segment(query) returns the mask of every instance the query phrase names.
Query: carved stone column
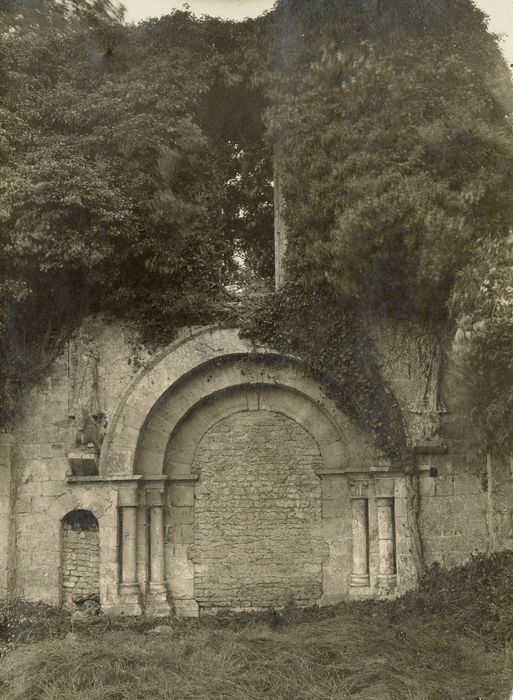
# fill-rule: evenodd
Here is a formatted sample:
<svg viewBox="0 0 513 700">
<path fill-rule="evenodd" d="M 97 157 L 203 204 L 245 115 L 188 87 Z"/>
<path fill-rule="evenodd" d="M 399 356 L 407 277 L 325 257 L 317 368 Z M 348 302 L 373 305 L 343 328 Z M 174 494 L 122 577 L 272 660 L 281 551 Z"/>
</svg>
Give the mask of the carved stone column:
<svg viewBox="0 0 513 700">
<path fill-rule="evenodd" d="M 164 518 L 164 488 L 153 488 L 146 491 L 146 504 L 149 509 L 149 517 L 150 525 L 149 530 L 150 576 L 146 607 L 146 611 L 150 614 L 158 616 L 165 616 L 169 615 L 170 610 L 167 598 L 167 588 L 165 580 L 165 541 Z"/>
<path fill-rule="evenodd" d="M 394 484 L 394 478 L 376 478 L 375 483 L 378 529 L 378 586 L 383 589 L 390 589 L 394 587 L 396 582 L 396 554 L 395 531 Z"/>
<path fill-rule="evenodd" d="M 136 530 L 137 522 L 138 490 L 136 486 L 120 488 L 118 502 L 120 514 L 119 524 L 120 528 L 120 550 L 121 560 L 119 589 L 120 605 L 124 613 L 134 615 L 141 614 L 140 594 L 137 576 L 137 534 Z"/>
<path fill-rule="evenodd" d="M 349 493 L 352 503 L 352 533 L 353 537 L 352 558 L 352 571 L 350 579 L 350 587 L 369 587 L 369 568 L 368 545 L 368 482 L 364 481 L 351 481 L 349 484 Z"/>
</svg>

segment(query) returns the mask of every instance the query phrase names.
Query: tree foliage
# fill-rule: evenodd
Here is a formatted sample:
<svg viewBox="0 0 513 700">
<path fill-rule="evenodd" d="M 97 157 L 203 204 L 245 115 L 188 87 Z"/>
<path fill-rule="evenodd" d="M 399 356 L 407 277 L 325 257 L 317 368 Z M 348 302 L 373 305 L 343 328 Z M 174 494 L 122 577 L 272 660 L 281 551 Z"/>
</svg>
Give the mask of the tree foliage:
<svg viewBox="0 0 513 700">
<path fill-rule="evenodd" d="M 242 272 L 270 277 L 272 266 L 272 147 L 276 147 L 284 196 L 284 216 L 288 231 L 287 282 L 244 327 L 269 342 L 299 353 L 327 378 L 353 418 L 372 431 L 378 447 L 403 465 L 411 462 L 410 448 L 396 400 L 375 363 L 368 320 L 377 314 L 399 321 L 410 318 L 454 338 L 452 354 L 460 373 L 459 398 L 472 417 L 482 443 L 510 446 L 513 405 L 511 235 L 513 152 L 511 79 L 494 37 L 486 32 L 485 16 L 468 0 L 317 0 L 280 0 L 271 13 L 257 20 L 238 23 L 196 19 L 184 11 L 133 26 L 123 24 L 123 13 L 111 0 L 2 2 L 0 174 L 1 368 L 5 415 L 13 412 L 22 387 L 45 366 L 63 337 L 87 313 L 101 310 L 136 319 L 148 340 L 165 341 L 177 326 L 231 318 L 233 311 L 229 289 Z"/>
<path fill-rule="evenodd" d="M 200 22 L 184 11 L 135 27 L 121 24 L 122 14 L 109 0 L 58 3 L 42 1 L 15 7 L 2 13 L 4 81 L 2 99 L 4 126 L 0 167 L 2 312 L 2 383 L 7 387 L 4 414 L 14 410 L 22 386 L 46 364 L 70 329 L 89 312 L 108 311 L 137 320 L 146 339 L 157 342 L 170 338 L 177 326 L 222 319 L 231 309 L 227 286 L 237 271 L 233 256 L 236 250 L 257 259 L 262 270 L 269 266 L 272 212 L 270 201 L 270 160 L 260 135 L 263 128 L 260 90 L 246 89 L 235 59 L 239 35 L 228 22 Z"/>
<path fill-rule="evenodd" d="M 358 387 L 359 410 L 349 407 L 356 416 L 366 407 L 366 420 L 383 448 L 404 460 L 407 438 L 397 426 L 396 400 L 384 384 L 377 390 L 380 380 L 365 327 L 376 313 L 399 321 L 409 318 L 445 333 L 456 323 L 468 323 L 470 317 L 481 330 L 473 335 L 463 357 L 466 407 L 481 421 L 492 421 L 489 411 L 504 417 L 511 407 L 511 365 L 510 256 L 509 238 L 512 224 L 513 151 L 511 79 L 494 36 L 487 33 L 483 14 L 468 0 L 425 2 L 374 2 L 281 0 L 273 13 L 263 20 L 252 59 L 257 63 L 267 56 L 266 68 L 256 75 L 270 99 L 267 121 L 271 137 L 280 144 L 280 158 L 288 239 L 287 266 L 288 282 L 278 296 L 277 306 L 288 309 L 270 329 L 270 311 L 261 311 L 261 324 L 269 340 L 282 345 L 298 333 L 306 338 L 311 330 L 310 318 L 317 319 L 315 341 L 307 356 L 315 366 L 321 358 L 335 358 L 350 394 Z M 484 301 L 482 285 L 485 280 L 494 305 L 501 287 L 500 314 Z M 475 365 L 483 363 L 480 383 L 473 376 Z M 493 365 L 483 356 L 494 345 Z M 507 261 L 498 269 L 497 257 Z M 512 430 L 504 424 L 503 437 Z"/>
</svg>

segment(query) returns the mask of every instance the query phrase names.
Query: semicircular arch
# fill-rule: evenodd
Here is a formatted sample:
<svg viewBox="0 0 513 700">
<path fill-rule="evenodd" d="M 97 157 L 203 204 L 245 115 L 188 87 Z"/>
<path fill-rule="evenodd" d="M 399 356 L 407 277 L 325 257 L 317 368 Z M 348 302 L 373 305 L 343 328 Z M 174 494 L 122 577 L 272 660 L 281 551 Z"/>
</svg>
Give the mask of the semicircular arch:
<svg viewBox="0 0 513 700">
<path fill-rule="evenodd" d="M 213 393 L 193 406 L 179 422 L 170 436 L 165 450 L 162 472 L 171 478 L 182 479 L 192 475 L 192 467 L 197 449 L 202 439 L 216 424 L 237 413 L 263 411 L 281 414 L 291 419 L 303 428 L 316 443 L 323 461 L 323 469 L 327 471 L 349 468 L 352 462 L 351 447 L 347 441 L 347 436 L 341 433 L 333 423 L 310 398 L 289 387 L 282 385 L 251 384 L 234 386 Z M 142 463 L 137 461 L 138 472 L 145 474 Z"/>
<path fill-rule="evenodd" d="M 357 429 L 347 417 L 328 396 L 323 385 L 297 357 L 282 355 L 267 348 L 253 346 L 247 341 L 238 337 L 237 330 L 202 330 L 162 352 L 152 364 L 137 375 L 123 396 L 103 445 L 99 469 L 102 475 L 162 474 L 166 452 L 171 434 L 177 437 L 177 426 L 185 422 L 194 414 L 196 420 L 207 424 L 210 419 L 197 408 L 217 405 L 222 392 L 231 392 L 253 403 L 257 395 L 266 398 L 265 387 L 274 388 L 273 400 L 289 404 L 290 417 L 299 422 L 317 426 L 317 439 L 322 441 L 327 456 L 329 444 L 339 460 L 342 452 L 347 456 L 346 461 L 357 462 L 358 469 L 370 466 L 375 458 L 374 450 L 367 436 Z M 257 393 L 248 389 L 259 386 Z"/>
</svg>

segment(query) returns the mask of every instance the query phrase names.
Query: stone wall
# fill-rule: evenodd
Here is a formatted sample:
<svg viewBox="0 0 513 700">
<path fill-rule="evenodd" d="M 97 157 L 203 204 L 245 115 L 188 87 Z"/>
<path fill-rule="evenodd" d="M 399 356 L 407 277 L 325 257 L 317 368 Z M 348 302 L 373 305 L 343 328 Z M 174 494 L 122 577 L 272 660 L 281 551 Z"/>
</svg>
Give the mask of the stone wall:
<svg viewBox="0 0 513 700">
<path fill-rule="evenodd" d="M 513 548 L 513 485 L 509 460 L 468 452 L 458 451 L 457 443 L 452 443 L 448 454 L 419 457 L 420 467 L 420 522 L 426 560 L 429 565 L 435 561 L 448 568 L 467 562 L 471 554 Z"/>
<path fill-rule="evenodd" d="M 372 319 L 370 327 L 381 372 L 393 390 L 402 410 L 409 439 L 418 452 L 417 463 L 420 475 L 420 525 L 425 559 L 428 565 L 437 562 L 444 567 L 452 567 L 467 562 L 471 554 L 513 547 L 513 483 L 511 466 L 502 458 L 490 459 L 472 449 L 472 436 L 468 434 L 468 427 L 451 405 L 454 403 L 452 395 L 458 388 L 452 382 L 451 373 L 443 372 L 441 346 L 435 334 L 413 323 L 395 323 Z"/>
<path fill-rule="evenodd" d="M 393 322 L 387 319 L 369 319 L 368 327 L 370 336 L 373 340 L 373 348 L 381 375 L 391 388 L 402 410 L 406 430 L 409 438 L 414 444 L 428 442 L 438 435 L 440 414 L 444 409 L 440 402 L 441 349 L 437 336 L 422 326 L 409 322 Z"/>
<path fill-rule="evenodd" d="M 224 605 L 237 597 L 239 605 L 252 606 L 257 596 L 250 585 L 265 570 L 247 566 L 251 529 L 240 526 L 247 509 L 243 504 L 242 470 L 252 463 L 258 480 L 251 488 L 265 506 L 264 513 L 274 513 L 277 534 L 247 508 L 260 541 L 271 540 L 270 559 L 282 561 L 287 580 L 294 580 L 292 595 L 305 602 L 317 600 L 322 579 L 322 602 L 331 603 L 355 594 L 348 585 L 352 554 L 351 503 L 346 486 L 353 470 L 366 479 L 374 469 L 363 441 L 349 426 L 343 430 L 343 446 L 333 450 L 329 430 L 321 430 L 324 475 L 317 477 L 308 434 L 280 414 L 281 404 L 306 425 L 318 426 L 317 407 L 323 400 L 320 386 L 318 398 L 306 405 L 299 393 L 306 378 L 285 365 L 276 378 L 266 364 L 256 372 L 239 371 L 223 359 L 240 349 L 235 330 L 216 336 L 199 334 L 193 352 L 186 342 L 168 354 L 167 367 L 148 374 L 130 412 L 123 415 L 114 447 L 122 452 L 138 442 L 138 426 L 144 423 L 155 397 L 176 383 L 176 392 L 165 406 L 173 421 L 155 418 L 155 432 L 147 431 L 148 449 L 141 475 L 150 481 L 162 474 L 166 503 L 165 581 L 174 600 L 192 600 L 195 585 L 203 605 Z M 108 424 L 112 425 L 120 400 L 137 371 L 138 357 L 144 363 L 147 353 L 135 349 L 132 329 L 100 318 L 90 320 L 82 330 L 88 343 L 78 337 L 59 355 L 45 378 L 28 395 L 11 434 L 0 433 L 0 594 L 10 585 L 19 596 L 58 604 L 61 594 L 61 519 L 73 508 L 91 509 L 98 518 L 100 545 L 99 577 L 103 605 L 115 610 L 118 592 L 118 481 L 108 476 L 102 482 L 72 481 L 67 455 L 73 431 L 69 416 L 78 377 L 88 375 L 80 366 L 81 347 L 93 347 L 98 360 L 98 396 Z M 494 457 L 473 456 L 450 430 L 450 413 L 435 427 L 441 408 L 437 402 L 435 345 L 414 333 L 398 354 L 402 330 L 389 335 L 382 333 L 382 367 L 404 410 L 409 412 L 410 435 L 422 439 L 435 437 L 447 444 L 447 453 L 418 455 L 421 476 L 421 531 L 427 561 L 450 566 L 466 561 L 474 552 L 513 547 L 513 484 L 511 463 Z M 240 600 L 226 578 L 218 595 L 212 582 L 224 573 L 206 544 L 211 538 L 209 519 L 215 516 L 241 527 L 240 536 L 217 532 L 217 552 L 226 547 L 227 535 L 237 542 L 231 564 L 242 582 Z M 302 484 L 312 507 L 298 506 L 293 522 L 300 531 L 302 565 L 295 569 L 287 556 L 287 521 L 279 509 L 270 509 L 276 492 L 286 501 L 288 484 Z M 396 492 L 397 562 L 399 584 L 407 580 L 403 559 L 408 553 L 408 526 L 400 495 Z M 365 595 L 376 593 L 377 549 L 375 496 L 369 498 L 369 544 L 370 586 Z M 277 415 L 281 431 L 299 430 L 305 443 L 279 439 L 271 420 L 271 439 L 263 440 L 253 429 L 262 416 Z M 273 483 L 263 456 L 269 444 L 289 471 L 294 463 L 299 471 L 290 473 L 291 482 Z M 174 426 L 196 401 L 204 401 L 204 390 L 218 392 L 184 423 L 184 433 L 172 444 L 164 461 L 162 454 Z M 145 522 L 138 508 L 138 563 L 141 591 L 145 590 L 147 572 Z M 223 422 L 209 432 L 216 415 L 225 418 L 228 403 L 238 411 L 246 410 L 244 431 L 235 416 L 231 432 L 216 434 Z M 216 468 L 233 473 L 238 505 L 229 498 L 225 511 L 221 482 L 215 480 Z M 198 481 L 178 468 L 206 431 L 197 456 Z M 284 591 L 279 571 L 271 577 L 268 600 L 276 602 Z M 220 364 L 190 373 L 191 356 L 199 365 L 216 351 Z M 202 471 L 215 492 L 213 513 L 209 513 L 206 493 L 202 494 Z M 302 470 L 301 455 L 310 454 L 311 483 Z M 314 482 L 322 489 L 320 526 L 318 516 L 318 496 L 311 496 Z M 153 451 L 156 441 L 165 445 L 158 454 Z M 226 392 L 231 385 L 242 388 L 232 395 Z M 265 485 L 271 485 L 272 498 L 266 496 Z M 314 543 L 320 541 L 321 551 L 314 551 Z M 387 468 L 377 463 L 377 472 Z M 205 445 L 213 456 L 208 460 Z"/>
<path fill-rule="evenodd" d="M 308 434 L 294 421 L 275 412 L 260 411 L 235 414 L 217 423 L 202 439 L 194 462 L 200 476 L 196 489 L 193 559 L 195 563 L 195 597 L 201 607 L 233 607 L 250 608 L 282 605 L 291 598 L 300 605 L 313 605 L 322 595 L 322 577 L 323 545 L 318 533 L 321 517 L 321 497 L 320 480 L 314 471 L 322 465 L 319 450 Z"/>
<path fill-rule="evenodd" d="M 62 524 L 62 603 L 67 606 L 71 606 L 75 603 L 80 603 L 84 598 L 99 597 L 99 532 L 98 523 L 92 514 L 86 511 L 74 511 L 66 516 Z"/>
<path fill-rule="evenodd" d="M 47 374 L 26 396 L 20 415 L 13 429 L 11 455 L 11 472 L 15 480 L 10 492 L 14 495 L 10 521 L 11 553 L 10 569 L 16 593 L 23 597 L 57 604 L 60 597 L 60 562 L 61 518 L 74 507 L 90 508 L 98 515 L 114 508 L 112 489 L 74 489 L 67 481 L 70 467 L 66 454 L 73 439 L 73 426 L 69 416 L 72 390 L 70 365 L 85 336 L 94 345 L 99 357 L 99 374 L 103 406 L 108 422 L 112 419 L 120 394 L 136 371 L 134 364 L 134 332 L 121 324 L 112 324 L 99 317 L 88 320 L 55 361 Z M 102 536 L 112 538 L 111 530 L 104 528 Z"/>
</svg>

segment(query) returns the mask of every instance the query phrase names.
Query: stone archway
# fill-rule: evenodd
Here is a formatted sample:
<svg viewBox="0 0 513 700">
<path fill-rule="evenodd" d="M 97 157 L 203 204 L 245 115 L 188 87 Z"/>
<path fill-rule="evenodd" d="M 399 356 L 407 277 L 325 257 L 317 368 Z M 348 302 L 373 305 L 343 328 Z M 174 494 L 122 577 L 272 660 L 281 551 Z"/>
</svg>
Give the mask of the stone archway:
<svg viewBox="0 0 513 700">
<path fill-rule="evenodd" d="M 137 376 L 123 396 L 102 448 L 99 478 L 118 485 L 120 563 L 118 585 L 120 609 L 136 610 L 141 592 L 145 608 L 155 614 L 168 614 L 170 601 L 178 614 L 198 615 L 198 607 L 261 607 L 283 604 L 287 579 L 289 590 L 301 605 L 342 600 L 353 585 L 370 591 L 375 582 L 369 575 L 368 539 L 361 539 L 376 517 L 357 517 L 358 549 L 352 548 L 355 529 L 354 513 L 364 512 L 353 499 L 368 498 L 371 491 L 352 488 L 353 476 L 367 481 L 378 460 L 371 442 L 330 399 L 322 382 L 297 358 L 250 345 L 233 330 L 202 330 L 167 349 Z M 251 468 L 264 470 L 255 484 L 260 509 L 256 518 L 258 540 L 262 543 L 269 518 L 277 525 L 265 555 L 271 557 L 273 573 L 265 580 L 263 568 L 248 566 L 248 541 L 240 537 L 231 564 L 236 585 L 222 595 L 212 593 L 216 562 L 208 556 L 208 528 L 208 501 L 205 483 L 217 488 L 217 514 L 227 530 L 221 496 L 242 498 L 244 489 L 233 490 L 233 480 L 250 478 Z M 232 444 L 234 431 L 242 424 L 251 429 L 250 452 L 238 451 L 234 462 L 224 464 L 233 477 L 224 483 L 216 477 L 216 459 L 205 462 L 205 450 L 216 452 L 216 431 L 227 428 L 231 438 L 219 448 L 225 458 Z M 292 557 L 279 555 L 280 547 L 291 550 L 293 539 L 278 508 L 272 508 L 264 490 L 274 488 L 285 502 L 294 490 L 293 520 L 302 534 L 293 541 L 305 543 L 296 547 L 297 566 Z M 264 444 L 276 444 L 275 474 L 265 460 L 241 466 L 236 460 L 249 460 L 253 443 L 253 452 L 261 457 Z M 278 425 L 284 434 L 296 433 L 296 443 L 302 442 L 304 453 L 286 449 L 273 432 Z M 231 510 L 231 517 L 240 519 L 251 512 L 250 499 Z M 228 547 L 226 536 L 209 543 L 220 551 Z M 267 419 L 268 438 L 259 442 L 258 430 Z M 286 479 L 276 487 L 280 475 Z M 364 570 L 356 572 L 355 563 Z"/>
<path fill-rule="evenodd" d="M 318 435 L 321 446 L 326 448 L 323 457 L 327 467 L 339 468 L 341 459 L 346 468 L 365 469 L 375 461 L 375 452 L 367 436 L 361 433 L 328 396 L 322 382 L 311 374 L 297 357 L 283 355 L 240 338 L 236 329 L 206 329 L 198 332 L 162 351 L 149 366 L 141 370 L 124 393 L 105 437 L 100 456 L 99 472 L 103 476 L 128 476 L 134 474 L 161 474 L 160 457 L 167 445 L 169 437 L 181 419 L 202 400 L 219 391 L 236 386 L 258 384 L 269 386 L 281 386 L 307 399 L 297 410 L 311 426 L 317 424 L 321 414 L 326 418 L 321 422 L 327 431 Z"/>
</svg>

